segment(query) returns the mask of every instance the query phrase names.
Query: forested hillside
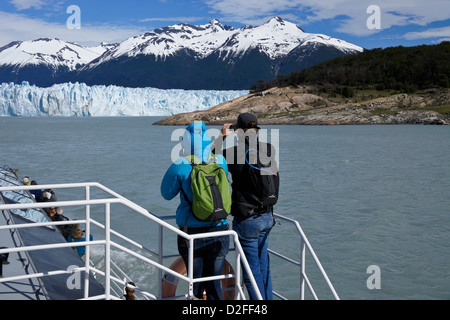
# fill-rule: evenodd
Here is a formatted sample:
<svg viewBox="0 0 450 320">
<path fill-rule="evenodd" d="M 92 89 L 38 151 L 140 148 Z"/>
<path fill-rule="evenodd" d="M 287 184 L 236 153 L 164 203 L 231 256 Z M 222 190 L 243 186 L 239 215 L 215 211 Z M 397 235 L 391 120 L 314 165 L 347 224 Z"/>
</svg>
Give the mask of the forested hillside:
<svg viewBox="0 0 450 320">
<path fill-rule="evenodd" d="M 446 41 L 436 45 L 424 45 L 412 47 L 392 47 L 381 49 L 364 50 L 364 52 L 330 60 L 299 72 L 293 72 L 288 76 L 280 76 L 269 82 L 260 81 L 251 87 L 251 91 L 255 92 L 278 86 L 311 85 L 320 85 L 326 88 L 329 85 L 342 88 L 348 87 L 362 89 L 395 90 L 402 92 L 413 92 L 417 90 L 434 87 L 450 87 L 450 42 Z"/>
</svg>

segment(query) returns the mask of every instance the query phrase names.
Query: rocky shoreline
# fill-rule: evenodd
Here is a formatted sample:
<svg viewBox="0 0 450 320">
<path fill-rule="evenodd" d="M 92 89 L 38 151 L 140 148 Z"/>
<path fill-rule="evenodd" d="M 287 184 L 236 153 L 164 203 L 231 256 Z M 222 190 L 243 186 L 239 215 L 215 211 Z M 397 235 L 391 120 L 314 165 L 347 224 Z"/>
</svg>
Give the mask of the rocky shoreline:
<svg viewBox="0 0 450 320">
<path fill-rule="evenodd" d="M 165 118 L 155 123 L 157 125 L 187 125 L 195 121 L 202 121 L 208 124 L 220 124 L 236 121 L 238 115 L 243 112 L 251 112 L 257 116 L 261 124 L 270 125 L 343 125 L 396 124 L 419 124 L 442 125 L 450 124 L 450 89 L 430 89 L 412 94 L 403 93 L 376 97 L 367 93 L 350 98 L 338 98 L 329 94 L 318 94 L 316 88 L 308 87 L 289 87 L 287 88 L 272 88 L 262 92 L 252 93 L 218 105 L 208 110 L 173 115 Z"/>
</svg>

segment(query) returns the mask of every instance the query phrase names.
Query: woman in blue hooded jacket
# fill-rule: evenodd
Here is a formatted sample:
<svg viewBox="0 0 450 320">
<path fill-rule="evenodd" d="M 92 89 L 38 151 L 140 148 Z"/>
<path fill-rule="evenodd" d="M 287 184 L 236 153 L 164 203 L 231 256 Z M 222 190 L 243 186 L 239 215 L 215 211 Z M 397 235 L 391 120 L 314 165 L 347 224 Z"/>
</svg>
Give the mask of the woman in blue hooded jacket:
<svg viewBox="0 0 450 320">
<path fill-rule="evenodd" d="M 176 215 L 176 222 L 180 229 L 190 234 L 228 230 L 228 223 L 226 218 L 218 222 L 210 222 L 200 221 L 193 215 L 191 205 L 193 198 L 191 186 L 191 176 L 192 166 L 186 157 L 193 155 L 201 161 L 208 161 L 211 154 L 211 141 L 208 135 L 205 124 L 201 122 L 194 122 L 186 128 L 181 144 L 184 156 L 174 161 L 165 174 L 162 181 L 161 188 L 161 194 L 166 200 L 170 200 L 174 198 L 179 194 L 180 200 Z M 229 248 L 229 236 L 198 239 L 194 240 L 194 278 L 213 276 L 221 274 L 225 258 Z M 198 298 L 202 298 L 205 288 L 208 300 L 219 300 L 222 298 L 220 280 L 197 283 L 199 282 L 194 283 L 194 295 Z M 188 248 L 186 240 L 179 235 L 177 240 L 178 250 L 186 265 L 188 265 Z M 225 171 L 228 176 L 228 168 L 225 159 L 221 155 L 217 157 L 217 162 Z"/>
</svg>

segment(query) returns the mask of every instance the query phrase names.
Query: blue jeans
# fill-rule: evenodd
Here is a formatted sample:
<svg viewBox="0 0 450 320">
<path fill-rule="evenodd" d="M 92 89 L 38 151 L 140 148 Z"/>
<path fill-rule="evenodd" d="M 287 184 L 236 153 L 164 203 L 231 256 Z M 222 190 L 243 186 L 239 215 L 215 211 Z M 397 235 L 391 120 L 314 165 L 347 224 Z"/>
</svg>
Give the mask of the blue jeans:
<svg viewBox="0 0 450 320">
<path fill-rule="evenodd" d="M 229 249 L 229 236 L 223 236 L 219 237 L 215 237 L 203 238 L 194 240 L 194 247 L 193 274 L 194 278 L 213 276 L 221 275 L 224 262 Z M 195 297 L 201 299 L 203 295 L 203 290 L 206 290 L 207 300 L 222 300 L 221 280 L 213 280 L 215 281 L 198 282 L 194 283 L 193 290 Z M 188 265 L 188 244 L 185 238 L 178 236 L 178 249 L 187 267 Z M 228 225 L 211 228 L 191 228 L 187 230 L 187 234 L 194 234 L 217 231 L 228 230 Z"/>
<path fill-rule="evenodd" d="M 268 252 L 268 246 L 269 234 L 274 224 L 273 214 L 269 212 L 260 215 L 256 215 L 245 218 L 234 217 L 233 222 L 233 228 L 238 234 L 240 243 L 242 247 L 250 267 L 252 271 L 257 285 L 264 300 L 273 300 L 270 266 L 270 260 Z M 244 270 L 243 274 L 244 278 L 244 282 L 247 288 L 250 300 L 256 300 L 257 298 L 255 291 L 251 283 L 248 275 Z"/>
</svg>

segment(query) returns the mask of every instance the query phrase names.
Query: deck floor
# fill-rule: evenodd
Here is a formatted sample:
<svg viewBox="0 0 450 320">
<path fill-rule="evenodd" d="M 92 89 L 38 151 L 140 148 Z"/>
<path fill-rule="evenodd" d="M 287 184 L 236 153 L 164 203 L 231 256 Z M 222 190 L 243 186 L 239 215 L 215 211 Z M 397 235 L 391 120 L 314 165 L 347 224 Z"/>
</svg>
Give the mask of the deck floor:
<svg viewBox="0 0 450 320">
<path fill-rule="evenodd" d="M 40 287 L 39 282 L 35 279 L 26 279 L 24 280 L 19 280 L 0 283 L 0 300 L 46 300 L 45 296 L 41 293 L 37 293 Z M 26 255 L 17 253 L 10 253 L 8 259 L 8 263 L 3 265 L 3 277 L 21 276 L 27 274 L 25 267 L 28 263 L 28 259 Z M 9 230 L 0 230 L 0 247 L 14 248 L 15 246 L 13 238 Z M 0 211 L 0 225 L 6 225 L 7 223 L 4 214 Z"/>
</svg>

